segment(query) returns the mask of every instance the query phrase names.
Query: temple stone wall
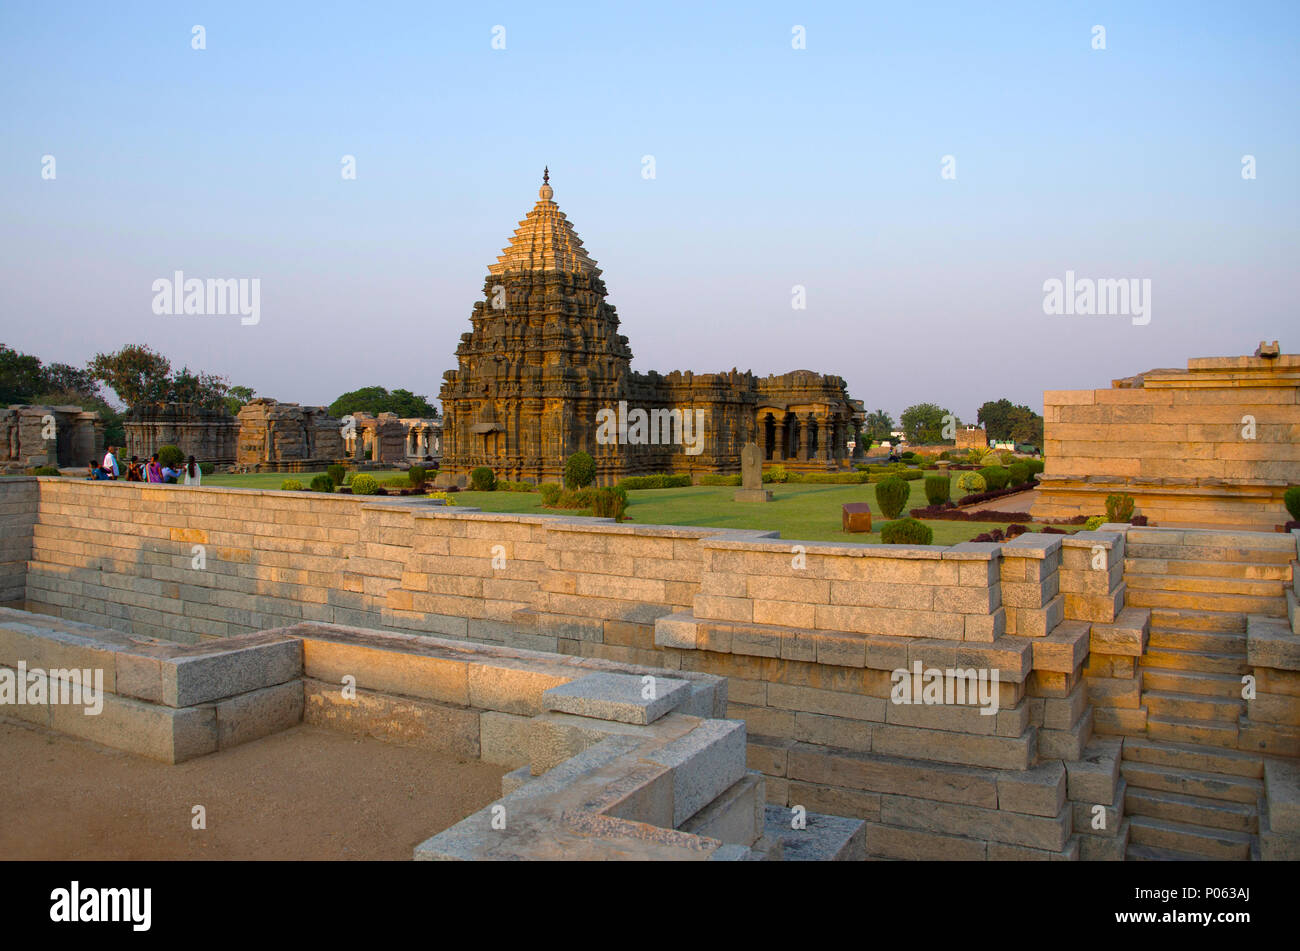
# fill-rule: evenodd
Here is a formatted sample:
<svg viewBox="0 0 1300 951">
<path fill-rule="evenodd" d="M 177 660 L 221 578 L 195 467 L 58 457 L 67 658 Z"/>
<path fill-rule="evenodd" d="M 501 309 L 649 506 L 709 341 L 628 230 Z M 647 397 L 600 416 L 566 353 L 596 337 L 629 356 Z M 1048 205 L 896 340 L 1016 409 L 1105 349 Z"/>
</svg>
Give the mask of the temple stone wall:
<svg viewBox="0 0 1300 951">
<path fill-rule="evenodd" d="M 346 459 L 340 421 L 330 416 L 324 407 L 284 403 L 268 399 L 255 399 L 245 405 L 238 414 L 239 428 L 236 463 L 239 467 L 254 471 L 306 471 L 326 466 Z"/>
<path fill-rule="evenodd" d="M 1300 483 L 1300 355 L 1189 359 L 1187 370 L 1161 369 L 1113 382 L 1111 389 L 1045 392 L 1045 467 L 1033 512 L 1035 518 L 1103 514 L 1107 494 L 1121 492 L 1134 496 L 1138 513 L 1155 523 L 1270 529 L 1289 520 L 1281 499 L 1286 487 Z"/>
<path fill-rule="evenodd" d="M 236 463 L 239 421 L 225 409 L 209 409 L 190 404 L 167 403 L 135 406 L 124 423 L 126 441 L 125 454 L 127 458 L 134 455 L 146 460 L 164 445 L 176 445 L 186 457 L 193 455 L 197 461 L 225 465 Z"/>
<path fill-rule="evenodd" d="M 21 473 L 32 468 L 48 465 L 84 469 L 90 460 L 103 458 L 103 424 L 97 412 L 84 411 L 80 406 L 55 406 L 14 404 L 0 411 L 0 473 Z"/>
</svg>

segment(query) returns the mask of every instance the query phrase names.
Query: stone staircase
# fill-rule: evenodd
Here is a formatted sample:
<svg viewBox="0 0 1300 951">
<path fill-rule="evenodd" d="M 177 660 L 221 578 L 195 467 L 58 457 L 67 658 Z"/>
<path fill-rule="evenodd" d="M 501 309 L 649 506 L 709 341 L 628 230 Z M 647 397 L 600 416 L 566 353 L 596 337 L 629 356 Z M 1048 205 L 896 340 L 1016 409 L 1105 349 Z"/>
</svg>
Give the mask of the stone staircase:
<svg viewBox="0 0 1300 951">
<path fill-rule="evenodd" d="M 1249 748 L 1247 704 L 1242 695 L 1242 676 L 1252 671 L 1247 659 L 1247 618 L 1252 615 L 1284 618 L 1296 547 L 1289 536 L 1239 533 L 1191 533 L 1185 542 L 1169 544 L 1158 532 L 1131 530 L 1125 558 L 1126 605 L 1150 610 L 1150 641 L 1138 664 L 1142 678 L 1141 705 L 1147 711 L 1146 735 L 1125 738 L 1120 771 L 1126 783 L 1125 812 L 1130 824 L 1128 860 L 1248 860 L 1258 856 L 1259 800 L 1263 795 L 1264 755 Z"/>
</svg>

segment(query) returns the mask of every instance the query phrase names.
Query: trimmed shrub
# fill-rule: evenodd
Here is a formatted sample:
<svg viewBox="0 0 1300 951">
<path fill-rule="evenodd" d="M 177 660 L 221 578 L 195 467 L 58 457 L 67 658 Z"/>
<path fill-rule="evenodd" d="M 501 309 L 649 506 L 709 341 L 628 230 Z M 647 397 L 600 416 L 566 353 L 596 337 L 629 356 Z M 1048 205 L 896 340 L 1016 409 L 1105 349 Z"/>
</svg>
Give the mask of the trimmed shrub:
<svg viewBox="0 0 1300 951">
<path fill-rule="evenodd" d="M 693 483 L 690 474 L 654 474 L 652 475 L 627 477 L 621 480 L 617 485 L 625 490 L 637 490 L 688 487 Z"/>
<path fill-rule="evenodd" d="M 500 480 L 496 482 L 496 491 L 511 492 L 520 492 L 524 493 L 535 492 L 539 489 L 537 486 L 526 482 L 515 482 Z"/>
<path fill-rule="evenodd" d="M 739 475 L 727 475 L 710 473 L 701 475 L 698 483 L 703 486 L 738 486 L 742 485 L 742 477 Z"/>
<path fill-rule="evenodd" d="M 593 514 L 598 517 L 613 518 L 620 522 L 624 519 L 627 506 L 627 491 L 620 486 L 611 488 L 602 488 L 595 490 L 592 500 Z"/>
<path fill-rule="evenodd" d="M 1023 485 L 1029 481 L 1032 473 L 1029 467 L 1022 462 L 1014 462 L 1007 468 L 1010 476 L 1010 485 L 1015 486 Z"/>
<path fill-rule="evenodd" d="M 304 489 L 303 483 L 296 479 L 287 479 L 282 481 L 281 490 L 290 491 L 300 491 Z"/>
<path fill-rule="evenodd" d="M 61 476 L 60 470 L 54 466 L 45 465 L 33 468 L 30 473 L 32 476 Z"/>
<path fill-rule="evenodd" d="M 924 472 L 919 469 L 909 469 L 897 473 L 900 477 L 907 481 L 914 481 L 924 478 Z"/>
<path fill-rule="evenodd" d="M 1032 474 L 1039 474 L 1043 473 L 1045 466 L 1044 460 L 1039 459 L 1026 459 L 1021 461 L 1027 466 L 1028 466 Z"/>
<path fill-rule="evenodd" d="M 157 454 L 161 467 L 179 469 L 186 460 L 185 455 L 180 448 L 174 445 L 165 445 L 159 449 Z"/>
<path fill-rule="evenodd" d="M 1293 520 L 1300 521 L 1300 487 L 1289 487 L 1284 494 L 1284 503 Z"/>
<path fill-rule="evenodd" d="M 383 478 L 379 483 L 383 488 L 404 489 L 410 488 L 410 482 L 406 475 L 396 475 Z"/>
<path fill-rule="evenodd" d="M 309 486 L 311 491 L 316 492 L 333 493 L 335 486 L 333 481 L 328 474 L 318 474 L 312 478 Z"/>
<path fill-rule="evenodd" d="M 201 475 L 210 475 L 214 473 L 216 467 L 214 463 L 208 462 L 198 463 Z"/>
<path fill-rule="evenodd" d="M 884 517 L 888 519 L 895 519 L 902 512 L 910 493 L 910 487 L 907 482 L 896 477 L 890 477 L 877 484 L 876 493 L 876 500 Z"/>
<path fill-rule="evenodd" d="M 426 498 L 435 499 L 440 499 L 448 506 L 453 506 L 457 504 L 448 492 L 444 491 L 435 491 L 427 494 Z"/>
<path fill-rule="evenodd" d="M 962 497 L 983 492 L 988 488 L 984 478 L 979 472 L 969 471 L 964 471 L 957 476 L 956 486 Z"/>
<path fill-rule="evenodd" d="M 423 486 L 427 476 L 427 470 L 422 465 L 412 465 L 407 474 L 410 485 L 418 488 Z"/>
<path fill-rule="evenodd" d="M 562 485 L 554 483 L 544 483 L 539 486 L 539 490 L 543 506 L 548 507 L 554 507 L 564 489 Z"/>
<path fill-rule="evenodd" d="M 347 471 L 345 474 L 342 485 L 351 487 L 350 486 L 353 478 L 356 473 L 352 471 Z"/>
<path fill-rule="evenodd" d="M 485 466 L 480 466 L 473 469 L 470 474 L 470 488 L 474 491 L 494 491 L 496 487 L 496 478 L 492 469 Z"/>
<path fill-rule="evenodd" d="M 1000 466 L 988 466 L 979 470 L 979 474 L 984 478 L 988 490 L 995 491 L 1006 488 L 1011 478 L 1009 470 Z"/>
<path fill-rule="evenodd" d="M 927 499 L 930 505 L 936 505 L 949 501 L 951 492 L 951 478 L 944 476 L 926 476 L 924 484 Z"/>
<path fill-rule="evenodd" d="M 351 484 L 352 495 L 376 495 L 379 489 L 379 484 L 375 477 L 366 473 L 357 473 L 352 477 Z"/>
<path fill-rule="evenodd" d="M 326 473 L 336 487 L 345 484 L 347 472 L 345 467 L 339 464 L 332 464 L 326 468 Z"/>
<path fill-rule="evenodd" d="M 911 544 L 930 545 L 933 540 L 933 531 L 931 527 L 913 518 L 905 518 L 885 523 L 881 528 L 881 541 L 885 544 Z"/>
<path fill-rule="evenodd" d="M 1100 526 L 1106 522 L 1106 517 L 1102 515 L 1097 515 L 1088 518 L 1084 525 L 1084 530 L 1089 531 L 1096 531 Z"/>
<path fill-rule="evenodd" d="M 784 467 L 779 465 L 764 469 L 761 480 L 765 483 L 786 483 L 789 479 L 790 474 Z"/>
<path fill-rule="evenodd" d="M 1130 521 L 1135 507 L 1135 499 L 1126 493 L 1113 493 L 1107 496 L 1105 503 L 1107 518 L 1109 522 L 1121 523 Z"/>
<path fill-rule="evenodd" d="M 569 456 L 566 460 L 563 479 L 565 488 L 572 490 L 586 488 L 594 483 L 596 472 L 595 463 L 593 459 L 588 453 L 580 451 Z"/>
</svg>

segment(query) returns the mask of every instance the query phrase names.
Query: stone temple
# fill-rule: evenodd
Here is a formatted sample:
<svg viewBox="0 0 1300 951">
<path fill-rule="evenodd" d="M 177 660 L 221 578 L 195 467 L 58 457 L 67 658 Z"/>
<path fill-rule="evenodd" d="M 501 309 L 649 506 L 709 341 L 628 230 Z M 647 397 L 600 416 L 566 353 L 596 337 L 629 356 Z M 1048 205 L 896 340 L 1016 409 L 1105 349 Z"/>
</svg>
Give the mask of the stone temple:
<svg viewBox="0 0 1300 951">
<path fill-rule="evenodd" d="M 471 333 L 463 334 L 457 351 L 458 369 L 446 372 L 440 395 L 445 415 L 440 483 L 463 482 L 473 467 L 489 466 L 501 480 L 560 482 L 566 458 L 584 450 L 596 459 L 598 484 L 608 484 L 628 475 L 663 472 L 739 473 L 741 451 L 747 442 L 758 443 L 765 463 L 805 471 L 834 471 L 848 462 L 847 444 L 865 416 L 861 402 L 849 398 L 843 378 L 802 370 L 762 379 L 751 373 L 633 372 L 632 353 L 597 266 L 554 199 L 547 174 L 537 201 L 487 275 L 483 300 L 474 304 Z"/>
</svg>

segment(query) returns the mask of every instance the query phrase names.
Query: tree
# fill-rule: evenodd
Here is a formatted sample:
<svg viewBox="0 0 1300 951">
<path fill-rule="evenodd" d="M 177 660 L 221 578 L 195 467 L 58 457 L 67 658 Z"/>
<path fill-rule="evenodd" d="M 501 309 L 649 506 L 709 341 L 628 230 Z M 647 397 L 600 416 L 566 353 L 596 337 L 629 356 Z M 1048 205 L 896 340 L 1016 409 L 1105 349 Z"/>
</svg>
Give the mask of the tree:
<svg viewBox="0 0 1300 951">
<path fill-rule="evenodd" d="M 184 366 L 169 379 L 165 400 L 171 402 L 195 404 L 205 409 L 216 409 L 224 406 L 229 387 L 225 378 L 207 373 L 194 373 Z"/>
<path fill-rule="evenodd" d="M 92 373 L 87 369 L 81 369 L 62 363 L 51 363 L 44 368 L 45 386 L 46 391 L 68 394 L 76 394 L 81 400 L 93 400 L 99 398 L 99 387 Z"/>
<path fill-rule="evenodd" d="M 32 402 L 32 397 L 47 387 L 40 359 L 31 355 L 23 354 L 0 343 L 0 406 L 6 406 L 10 404 Z"/>
<path fill-rule="evenodd" d="M 167 358 L 142 345 L 129 345 L 114 353 L 97 354 L 87 367 L 95 379 L 101 381 L 111 388 L 128 408 L 147 402 L 164 402 L 171 387 L 170 363 Z"/>
<path fill-rule="evenodd" d="M 987 401 L 978 409 L 977 418 L 980 425 L 984 428 L 989 439 L 996 441 L 1003 441 L 1010 438 L 1011 428 L 1010 415 L 1015 407 L 1008 399 L 1003 398 L 996 401 Z"/>
<path fill-rule="evenodd" d="M 1043 447 L 1044 423 L 1043 417 L 1024 406 L 1015 406 L 1009 416 L 1010 423 L 1008 437 L 1016 444 L 1028 443 L 1038 448 Z"/>
<path fill-rule="evenodd" d="M 438 412 L 425 397 L 400 388 L 390 392 L 382 386 L 370 386 L 343 394 L 328 407 L 329 415 L 339 418 L 358 413 L 377 415 L 384 412 L 394 413 L 403 418 L 437 418 Z"/>
<path fill-rule="evenodd" d="M 894 421 L 891 415 L 881 408 L 867 415 L 864 421 L 863 430 L 864 435 L 875 441 L 881 441 L 889 438 L 894 427 Z"/>
<path fill-rule="evenodd" d="M 231 415 L 237 415 L 244 405 L 254 397 L 255 393 L 254 389 L 249 387 L 236 385 L 229 387 L 225 399 L 225 405 Z"/>
<path fill-rule="evenodd" d="M 933 444 L 945 441 L 943 431 L 950 416 L 955 422 L 955 417 L 946 409 L 932 403 L 920 403 L 907 408 L 900 418 L 901 427 L 907 439 L 914 444 Z"/>
</svg>

